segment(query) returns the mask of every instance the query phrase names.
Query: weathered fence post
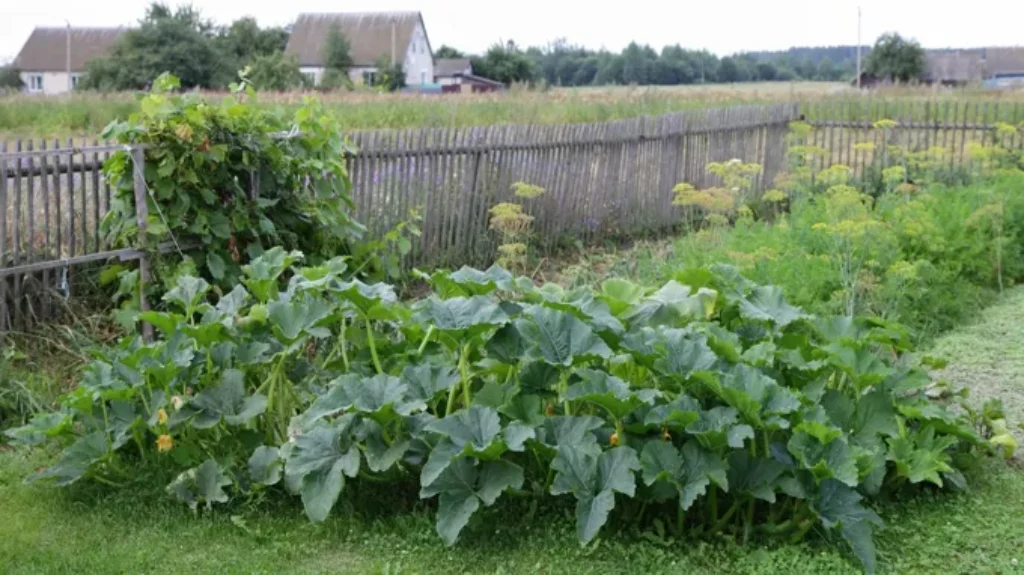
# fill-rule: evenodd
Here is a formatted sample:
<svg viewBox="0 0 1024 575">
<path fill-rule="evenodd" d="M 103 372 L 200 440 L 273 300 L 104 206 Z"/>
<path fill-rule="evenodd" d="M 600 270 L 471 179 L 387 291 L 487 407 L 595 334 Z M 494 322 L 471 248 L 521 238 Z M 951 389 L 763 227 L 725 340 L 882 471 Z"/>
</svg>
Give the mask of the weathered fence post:
<svg viewBox="0 0 1024 575">
<path fill-rule="evenodd" d="M 140 252 L 139 263 L 139 301 L 140 311 L 145 312 L 150 310 L 146 289 L 150 279 L 150 272 L 148 256 L 147 218 L 148 220 L 147 188 L 144 169 L 144 150 L 140 147 L 134 147 L 130 150 L 133 166 L 133 179 L 138 233 L 137 248 Z M 144 341 L 151 342 L 153 338 L 153 326 L 143 320 L 142 329 Z"/>
</svg>

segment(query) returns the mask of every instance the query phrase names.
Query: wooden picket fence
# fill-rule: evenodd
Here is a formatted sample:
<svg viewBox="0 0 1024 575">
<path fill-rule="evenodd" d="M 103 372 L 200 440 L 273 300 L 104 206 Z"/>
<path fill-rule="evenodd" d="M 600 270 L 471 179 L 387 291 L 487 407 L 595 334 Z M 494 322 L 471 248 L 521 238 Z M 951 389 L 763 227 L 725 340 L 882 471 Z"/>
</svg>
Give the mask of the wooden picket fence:
<svg viewBox="0 0 1024 575">
<path fill-rule="evenodd" d="M 734 159 L 762 164 L 764 171 L 754 184 L 757 190 L 767 189 L 786 165 L 786 136 L 790 122 L 802 119 L 814 127 L 807 143 L 827 150 L 819 169 L 841 162 L 863 175 L 879 158 L 856 144 L 879 141 L 881 132 L 872 126 L 882 118 L 900 122 L 886 136 L 911 151 L 942 147 L 951 170 L 969 163 L 968 142 L 997 138 L 1019 148 L 1024 140 L 1024 129 L 1012 136 L 996 128 L 1001 124 L 1019 124 L 1024 118 L 1021 105 L 948 102 L 890 102 L 861 99 L 800 105 L 796 103 L 697 110 L 664 116 L 590 124 L 540 126 L 530 125 L 371 131 L 350 134 L 357 151 L 347 159 L 357 217 L 377 236 L 418 213 L 422 235 L 405 262 L 409 265 L 430 266 L 487 265 L 494 260 L 499 237 L 489 229 L 489 209 L 500 202 L 519 201 L 534 220 L 535 241 L 543 252 L 574 243 L 588 244 L 608 238 L 663 233 L 678 226 L 684 211 L 672 205 L 672 187 L 684 180 L 700 188 L 719 183 L 705 170 L 707 163 Z M 0 142 L 0 334 L 52 317 L 73 290 L 73 276 L 88 264 L 99 265 L 112 259 L 139 260 L 143 252 L 133 249 L 109 250 L 99 233 L 99 223 L 110 207 L 111 190 L 101 175 L 102 162 L 120 147 L 107 142 Z M 542 187 L 546 193 L 528 201 L 513 197 L 511 188 L 518 181 Z M 135 193 L 146 193 L 140 171 Z"/>
</svg>

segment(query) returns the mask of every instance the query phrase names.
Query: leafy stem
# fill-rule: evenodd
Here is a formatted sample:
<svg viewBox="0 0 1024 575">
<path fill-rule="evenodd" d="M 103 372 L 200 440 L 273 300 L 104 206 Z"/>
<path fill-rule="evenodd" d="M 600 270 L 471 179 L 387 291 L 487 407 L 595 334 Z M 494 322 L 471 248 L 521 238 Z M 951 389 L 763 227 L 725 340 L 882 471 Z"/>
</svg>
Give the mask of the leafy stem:
<svg viewBox="0 0 1024 575">
<path fill-rule="evenodd" d="M 376 347 L 375 340 L 372 330 L 372 325 L 369 317 L 364 318 L 367 335 L 368 344 L 375 369 L 379 375 L 385 373 L 381 366 Z"/>
</svg>

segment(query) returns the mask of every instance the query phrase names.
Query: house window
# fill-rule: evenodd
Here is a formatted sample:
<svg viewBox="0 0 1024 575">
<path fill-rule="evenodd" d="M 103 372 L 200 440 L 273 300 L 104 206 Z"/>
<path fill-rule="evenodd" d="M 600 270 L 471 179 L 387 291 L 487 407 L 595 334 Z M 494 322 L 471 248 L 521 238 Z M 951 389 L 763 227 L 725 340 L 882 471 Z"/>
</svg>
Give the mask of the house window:
<svg viewBox="0 0 1024 575">
<path fill-rule="evenodd" d="M 363 83 L 370 86 L 376 85 L 376 71 L 365 71 L 362 73 Z"/>
<path fill-rule="evenodd" d="M 40 74 L 33 74 L 28 77 L 29 80 L 28 85 L 30 92 L 41 92 L 43 89 L 43 76 Z"/>
<path fill-rule="evenodd" d="M 426 71 L 422 71 L 421 74 L 421 84 L 426 84 L 427 75 Z"/>
<path fill-rule="evenodd" d="M 311 86 L 316 86 L 316 76 L 314 72 L 303 72 L 302 75 L 304 76 L 306 85 Z"/>
<path fill-rule="evenodd" d="M 72 89 L 77 89 L 78 86 L 80 81 L 81 75 L 79 74 L 72 74 L 71 77 L 71 85 Z"/>
</svg>

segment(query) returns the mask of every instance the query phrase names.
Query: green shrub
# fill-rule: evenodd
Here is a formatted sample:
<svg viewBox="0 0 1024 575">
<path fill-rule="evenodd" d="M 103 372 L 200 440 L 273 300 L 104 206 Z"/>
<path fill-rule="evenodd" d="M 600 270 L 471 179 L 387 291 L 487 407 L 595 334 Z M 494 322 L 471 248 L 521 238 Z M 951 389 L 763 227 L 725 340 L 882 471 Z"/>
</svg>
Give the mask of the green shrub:
<svg viewBox="0 0 1024 575">
<path fill-rule="evenodd" d="M 618 499 L 643 504 L 647 518 L 673 524 L 676 533 L 731 534 L 745 538 L 754 530 L 800 538 L 817 525 L 844 538 L 869 572 L 876 564 L 871 532 L 882 522 L 864 500 L 915 485 L 964 487 L 961 469 L 974 455 L 1008 450 L 990 417 L 956 408 L 962 395 L 932 383 L 900 326 L 876 320 L 812 316 L 786 302 L 779 287 L 753 285 L 730 266 L 689 272 L 653 291 L 616 278 L 595 291 L 540 287 L 497 268 L 430 275 L 431 296 L 409 305 L 398 301 L 391 286 L 345 280 L 346 266 L 340 257 L 311 267 L 297 267 L 301 254 L 273 248 L 243 268 L 239 286 L 218 298 L 203 279 L 186 275 L 164 297 L 169 310 L 143 314 L 165 337 L 152 344 L 130 337 L 86 367 L 78 387 L 65 398 L 62 409 L 7 434 L 27 444 L 57 441 L 67 446 L 62 459 L 32 479 L 53 478 L 62 486 L 86 479 L 110 483 L 139 480 L 139 465 L 155 465 L 181 472 L 166 491 L 196 509 L 259 493 L 298 495 L 311 521 L 324 521 L 349 483 L 378 482 L 418 485 L 421 499 L 437 499 L 437 532 L 452 545 L 477 509 L 494 504 L 503 493 L 575 498 L 579 540 L 588 543 L 613 516 Z"/>
<path fill-rule="evenodd" d="M 115 192 L 110 211 L 102 221 L 102 230 L 111 246 L 141 248 L 157 255 L 153 247 L 161 240 L 174 246 L 164 265 L 156 267 L 156 280 L 148 288 L 155 300 L 162 294 L 161 280 L 172 287 L 178 273 L 198 273 L 224 293 L 238 283 L 242 265 L 271 245 L 302 250 L 313 263 L 351 252 L 351 241 L 362 236 L 364 228 L 351 217 L 350 183 L 343 160 L 348 147 L 334 118 L 311 99 L 290 118 L 255 105 L 256 92 L 244 82 L 235 87 L 235 96 L 211 105 L 196 94 L 174 95 L 178 80 L 165 74 L 155 82 L 153 91 L 142 99 L 139 112 L 106 128 L 104 136 L 125 144 L 143 146 L 148 210 L 146 237 L 139 237 L 134 183 L 135 161 L 127 150 L 116 152 L 104 165 L 104 174 Z M 130 294 L 138 282 L 122 277 L 122 283 Z"/>
</svg>

